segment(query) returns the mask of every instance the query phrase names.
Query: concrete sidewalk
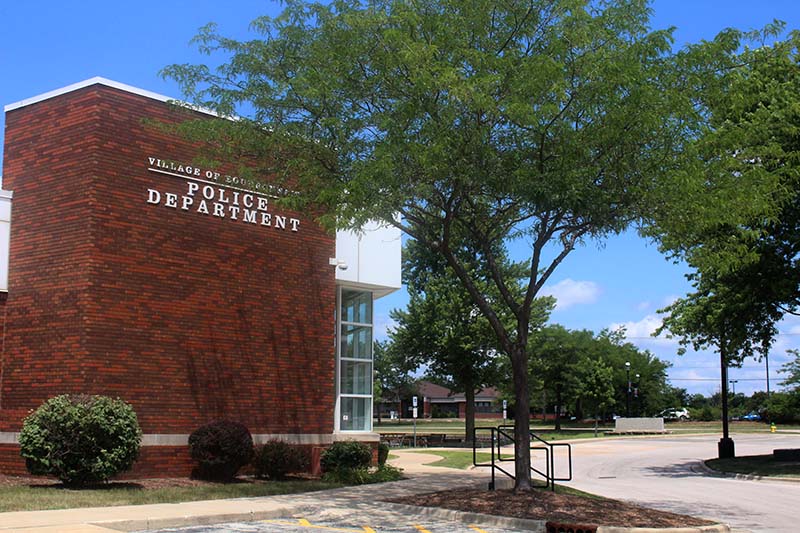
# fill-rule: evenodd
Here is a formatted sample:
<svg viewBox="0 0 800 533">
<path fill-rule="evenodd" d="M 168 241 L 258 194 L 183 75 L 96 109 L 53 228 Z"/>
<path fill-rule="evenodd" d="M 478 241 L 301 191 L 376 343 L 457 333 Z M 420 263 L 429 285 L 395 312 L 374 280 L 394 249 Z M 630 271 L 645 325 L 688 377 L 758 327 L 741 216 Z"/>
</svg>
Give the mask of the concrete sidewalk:
<svg viewBox="0 0 800 533">
<path fill-rule="evenodd" d="M 373 512 L 380 507 L 377 497 L 384 499 L 467 486 L 485 485 L 488 481 L 488 473 L 474 470 L 464 471 L 427 466 L 423 463 L 439 460 L 440 456 L 402 451 L 393 451 L 399 458 L 389 462 L 403 469 L 409 479 L 377 486 L 368 485 L 308 493 L 266 497 L 200 501 L 169 504 L 163 504 L 0 513 L 0 532 L 51 533 L 98 533 L 116 531 L 126 531 L 239 521 L 250 521 L 289 516 L 304 510 L 326 507 L 344 507 L 352 509 L 370 507 Z"/>
</svg>

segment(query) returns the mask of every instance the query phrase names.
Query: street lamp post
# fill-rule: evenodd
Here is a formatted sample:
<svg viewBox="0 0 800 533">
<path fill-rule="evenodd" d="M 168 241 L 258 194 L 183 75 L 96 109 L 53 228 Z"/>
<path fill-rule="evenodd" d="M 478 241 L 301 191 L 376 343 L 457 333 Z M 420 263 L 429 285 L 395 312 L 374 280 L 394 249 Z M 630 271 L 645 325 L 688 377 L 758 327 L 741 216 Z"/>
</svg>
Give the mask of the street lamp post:
<svg viewBox="0 0 800 533">
<path fill-rule="evenodd" d="M 630 417 L 630 403 L 632 388 L 631 389 L 630 370 L 631 364 L 628 360 L 625 364 L 626 370 L 627 387 L 626 400 L 626 418 Z"/>
<path fill-rule="evenodd" d="M 729 431 L 728 408 L 728 366 L 729 362 L 727 356 L 724 341 L 720 345 L 721 385 L 722 415 L 723 436 L 718 443 L 718 457 L 721 459 L 735 457 L 735 447 L 734 442 L 730 437 Z"/>
<path fill-rule="evenodd" d="M 635 413 L 637 416 L 641 416 L 641 402 L 639 398 L 640 379 L 640 375 L 638 372 L 635 376 L 635 380 L 633 392 L 633 397 L 636 402 L 635 409 Z"/>
<path fill-rule="evenodd" d="M 735 398 L 736 393 L 735 390 L 735 384 L 738 383 L 738 380 L 729 380 L 730 385 L 731 383 L 732 389 L 732 394 Z"/>
<path fill-rule="evenodd" d="M 766 378 L 766 389 L 767 399 L 769 399 L 770 395 L 770 389 L 769 368 L 769 362 L 768 351 L 765 355 Z"/>
</svg>

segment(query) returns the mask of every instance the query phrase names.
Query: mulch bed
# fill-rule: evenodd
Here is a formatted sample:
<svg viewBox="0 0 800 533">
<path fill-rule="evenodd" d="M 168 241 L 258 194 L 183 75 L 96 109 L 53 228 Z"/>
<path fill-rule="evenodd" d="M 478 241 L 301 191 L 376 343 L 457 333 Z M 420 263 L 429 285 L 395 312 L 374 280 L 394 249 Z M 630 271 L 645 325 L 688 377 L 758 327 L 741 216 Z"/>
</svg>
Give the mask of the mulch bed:
<svg viewBox="0 0 800 533">
<path fill-rule="evenodd" d="M 709 525 L 714 523 L 699 518 L 641 507 L 617 500 L 602 498 L 591 498 L 566 494 L 559 494 L 544 490 L 537 490 L 527 493 L 515 493 L 509 490 L 490 491 L 475 489 L 460 489 L 426 494 L 405 498 L 389 500 L 390 502 L 427 507 L 439 507 L 454 510 L 518 518 L 577 524 L 591 524 L 603 526 L 632 527 L 672 527 Z"/>
</svg>

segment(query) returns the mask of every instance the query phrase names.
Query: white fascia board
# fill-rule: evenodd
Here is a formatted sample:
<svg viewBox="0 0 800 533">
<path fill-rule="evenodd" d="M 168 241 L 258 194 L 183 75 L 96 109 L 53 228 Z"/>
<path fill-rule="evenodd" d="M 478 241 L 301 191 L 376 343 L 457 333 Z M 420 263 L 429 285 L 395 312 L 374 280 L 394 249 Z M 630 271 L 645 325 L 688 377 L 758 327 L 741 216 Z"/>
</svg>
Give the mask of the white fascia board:
<svg viewBox="0 0 800 533">
<path fill-rule="evenodd" d="M 43 101 L 78 90 L 94 85 L 102 85 L 162 102 L 174 102 L 186 105 L 194 111 L 196 111 L 214 116 L 219 116 L 216 112 L 181 102 L 177 99 L 101 77 L 94 77 L 89 79 L 19 101 L 5 106 L 3 111 L 7 112 Z"/>
<path fill-rule="evenodd" d="M 336 280 L 336 284 L 342 287 L 357 290 L 365 290 L 373 293 L 373 300 L 378 299 L 398 291 L 401 287 L 390 286 L 365 283 L 348 281 Z"/>
</svg>

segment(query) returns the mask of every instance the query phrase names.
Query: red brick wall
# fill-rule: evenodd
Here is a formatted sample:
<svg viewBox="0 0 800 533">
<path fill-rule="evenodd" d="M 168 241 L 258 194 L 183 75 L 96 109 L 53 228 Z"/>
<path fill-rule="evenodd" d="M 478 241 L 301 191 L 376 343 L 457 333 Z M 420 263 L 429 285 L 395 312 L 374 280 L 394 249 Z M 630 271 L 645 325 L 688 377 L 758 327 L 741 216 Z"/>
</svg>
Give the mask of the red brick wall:
<svg viewBox="0 0 800 533">
<path fill-rule="evenodd" d="M 146 203 L 148 189 L 185 194 L 188 180 L 148 172 L 148 156 L 191 162 L 197 151 L 187 144 L 144 126 L 143 118 L 174 119 L 174 112 L 164 103 L 103 86 L 95 85 L 6 113 L 4 187 L 14 192 L 5 347 L 2 355 L 3 379 L 0 385 L 0 414 L 34 408 L 47 398 L 60 393 L 92 393 L 118 396 L 132 403 L 145 433 L 187 433 L 213 419 L 228 418 L 244 422 L 253 433 L 329 433 L 333 432 L 335 281 L 327 259 L 334 256 L 334 239 L 307 218 L 270 207 L 271 212 L 301 219 L 298 233 Z M 0 420 L 0 430 L 16 430 L 21 418 Z M 165 452 L 145 449 L 144 456 Z"/>
</svg>

